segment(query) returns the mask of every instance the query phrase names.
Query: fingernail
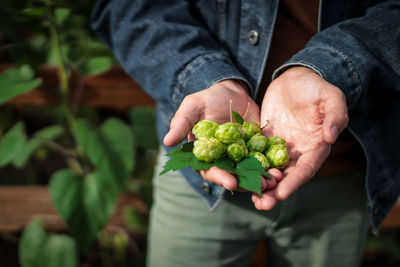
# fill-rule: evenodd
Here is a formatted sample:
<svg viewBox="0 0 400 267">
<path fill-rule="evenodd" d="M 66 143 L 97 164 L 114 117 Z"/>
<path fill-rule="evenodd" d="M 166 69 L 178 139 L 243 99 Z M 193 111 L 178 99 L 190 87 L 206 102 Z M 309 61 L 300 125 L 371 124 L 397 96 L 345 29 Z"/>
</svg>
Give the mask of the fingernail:
<svg viewBox="0 0 400 267">
<path fill-rule="evenodd" d="M 223 187 L 228 190 L 232 190 L 235 189 L 235 185 L 233 185 L 233 183 L 229 181 L 225 181 L 223 184 Z"/>
<path fill-rule="evenodd" d="M 170 133 L 169 131 L 164 137 L 163 139 L 164 145 L 167 140 L 168 142 L 168 140 Z M 167 145 L 167 144 L 166 143 L 166 145 Z"/>
<path fill-rule="evenodd" d="M 224 188 L 228 190 L 232 189 L 230 187 L 230 186 L 229 182 L 224 182 L 223 185 Z"/>
<path fill-rule="evenodd" d="M 275 194 L 275 195 L 278 200 L 282 200 L 286 199 L 286 192 L 283 191 L 285 190 L 280 189 L 282 190 L 277 190 Z"/>
</svg>

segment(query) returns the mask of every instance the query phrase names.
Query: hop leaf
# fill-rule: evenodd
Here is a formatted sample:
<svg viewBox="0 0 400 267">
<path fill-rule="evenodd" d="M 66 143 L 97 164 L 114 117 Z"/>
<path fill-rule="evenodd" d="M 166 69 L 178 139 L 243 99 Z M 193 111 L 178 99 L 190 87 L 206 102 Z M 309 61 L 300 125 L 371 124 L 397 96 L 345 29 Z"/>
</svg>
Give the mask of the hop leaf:
<svg viewBox="0 0 400 267">
<path fill-rule="evenodd" d="M 190 166 L 194 156 L 192 152 L 193 146 L 193 142 L 191 142 L 180 146 L 173 150 L 168 153 L 167 156 L 173 157 L 167 161 L 163 167 L 163 169 L 160 174 L 161 175 L 166 173 L 170 171 L 174 171 L 186 168 L 186 167 Z"/>
<path fill-rule="evenodd" d="M 242 124 L 244 123 L 244 120 L 240 114 L 234 111 L 232 111 L 232 113 L 237 123 Z"/>
<path fill-rule="evenodd" d="M 256 193 L 260 195 L 262 194 L 261 189 L 261 176 L 271 177 L 264 169 L 261 165 L 259 161 L 253 158 L 246 158 L 237 164 L 236 171 L 237 176 L 239 181 L 239 187 L 243 188 Z"/>
</svg>

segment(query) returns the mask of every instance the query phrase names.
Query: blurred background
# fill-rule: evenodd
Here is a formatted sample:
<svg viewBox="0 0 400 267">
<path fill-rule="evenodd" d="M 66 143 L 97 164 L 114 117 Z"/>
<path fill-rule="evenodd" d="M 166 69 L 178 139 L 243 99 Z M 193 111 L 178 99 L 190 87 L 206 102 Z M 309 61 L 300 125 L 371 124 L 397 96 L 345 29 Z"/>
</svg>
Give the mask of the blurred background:
<svg viewBox="0 0 400 267">
<path fill-rule="evenodd" d="M 9 267 L 52 266 L 63 267 L 144 266 L 145 261 L 149 211 L 152 203 L 152 189 L 151 180 L 158 149 L 154 120 L 154 100 L 144 92 L 136 82 L 126 75 L 107 48 L 90 29 L 90 17 L 95 1 L 52 1 L 4 0 L 0 12 L 0 266 Z M 364 254 L 362 267 L 377 266 L 400 266 L 400 207 L 398 204 L 392 211 L 377 234 L 370 232 Z M 267 242 L 261 242 L 254 257 L 252 267 L 265 266 Z"/>
</svg>

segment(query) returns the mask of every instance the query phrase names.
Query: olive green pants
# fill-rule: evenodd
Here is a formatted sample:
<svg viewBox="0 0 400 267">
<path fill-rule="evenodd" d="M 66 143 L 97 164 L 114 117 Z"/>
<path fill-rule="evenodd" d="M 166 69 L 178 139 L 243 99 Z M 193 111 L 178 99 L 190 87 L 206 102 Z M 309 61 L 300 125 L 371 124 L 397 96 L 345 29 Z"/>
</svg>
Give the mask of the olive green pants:
<svg viewBox="0 0 400 267">
<path fill-rule="evenodd" d="M 347 174 L 332 176 L 315 177 L 285 201 L 281 202 L 271 211 L 257 211 L 251 201 L 251 194 L 235 192 L 227 195 L 214 212 L 210 212 L 204 200 L 197 195 L 187 183 L 178 171 L 154 177 L 154 206 L 152 207 L 147 261 L 148 267 L 234 266 L 249 266 L 259 240 L 267 239 L 268 245 L 267 258 L 269 267 L 283 267 L 287 266 L 316 267 L 354 267 L 359 266 L 366 237 L 368 221 L 367 204 L 363 177 L 358 174 Z M 161 155 L 155 173 L 159 173 L 165 161 Z"/>
</svg>

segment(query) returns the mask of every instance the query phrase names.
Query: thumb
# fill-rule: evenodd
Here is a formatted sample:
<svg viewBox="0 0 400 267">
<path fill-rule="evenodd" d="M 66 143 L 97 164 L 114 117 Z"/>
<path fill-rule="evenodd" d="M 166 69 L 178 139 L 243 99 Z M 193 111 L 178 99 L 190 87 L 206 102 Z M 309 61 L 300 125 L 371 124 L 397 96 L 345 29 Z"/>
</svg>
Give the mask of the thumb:
<svg viewBox="0 0 400 267">
<path fill-rule="evenodd" d="M 193 127 L 198 120 L 200 113 L 200 109 L 195 107 L 197 106 L 187 97 L 184 100 L 180 106 L 172 119 L 170 124 L 170 128 L 169 132 L 165 136 L 163 141 L 166 146 L 173 146 L 178 144 L 186 138 L 191 131 Z"/>
<path fill-rule="evenodd" d="M 347 126 L 349 120 L 347 106 L 344 94 L 339 90 L 341 89 L 334 87 L 337 91 L 330 95 L 325 101 L 324 108 L 325 116 L 323 124 L 323 133 L 324 141 L 330 144 L 334 144 L 339 135 Z"/>
</svg>

